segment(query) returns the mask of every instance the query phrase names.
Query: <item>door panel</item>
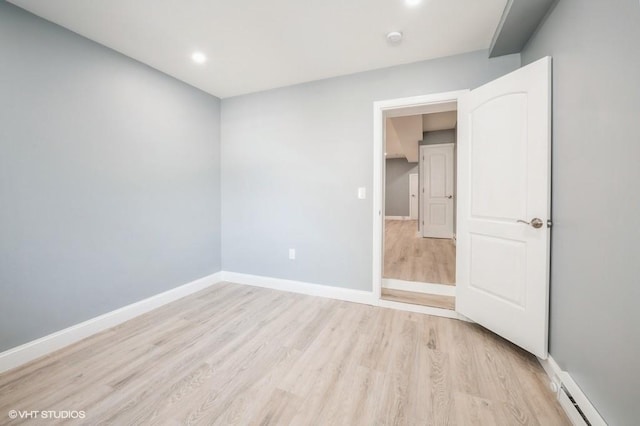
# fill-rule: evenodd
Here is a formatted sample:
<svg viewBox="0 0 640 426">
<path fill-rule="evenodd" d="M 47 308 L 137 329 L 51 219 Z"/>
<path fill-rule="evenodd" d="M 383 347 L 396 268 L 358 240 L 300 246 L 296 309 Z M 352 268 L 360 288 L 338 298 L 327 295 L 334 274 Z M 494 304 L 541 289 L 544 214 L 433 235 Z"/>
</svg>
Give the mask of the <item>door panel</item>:
<svg viewBox="0 0 640 426">
<path fill-rule="evenodd" d="M 438 238 L 453 238 L 454 204 L 453 196 L 454 192 L 454 155 L 453 144 L 426 145 L 421 147 L 422 168 L 424 179 L 423 185 L 424 197 L 423 237 Z"/>
<path fill-rule="evenodd" d="M 518 93 L 499 96 L 477 107 L 470 113 L 471 129 L 474 141 L 471 151 L 472 215 L 477 216 L 511 221 L 518 218 L 526 217 L 527 171 L 527 94 Z"/>
<path fill-rule="evenodd" d="M 550 58 L 545 58 L 470 92 L 461 98 L 459 104 L 458 171 L 458 226 L 457 293 L 456 308 L 458 312 L 542 358 L 547 356 L 548 315 L 549 231 L 546 224 L 550 217 Z M 526 223 L 535 218 L 541 219 L 544 226 L 536 228 Z"/>
<path fill-rule="evenodd" d="M 521 308 L 525 308 L 526 262 L 526 244 L 522 241 L 499 238 L 478 234 L 471 234 L 470 287 L 496 298 L 501 299 Z M 495 269 L 500 269 L 500 275 L 494 275 Z"/>
<path fill-rule="evenodd" d="M 447 176 L 446 154 L 439 152 L 429 152 L 428 155 L 429 163 L 428 170 L 430 181 L 430 185 L 429 187 L 430 191 L 429 196 L 433 198 L 446 197 L 447 193 L 446 183 L 447 185 Z"/>
</svg>

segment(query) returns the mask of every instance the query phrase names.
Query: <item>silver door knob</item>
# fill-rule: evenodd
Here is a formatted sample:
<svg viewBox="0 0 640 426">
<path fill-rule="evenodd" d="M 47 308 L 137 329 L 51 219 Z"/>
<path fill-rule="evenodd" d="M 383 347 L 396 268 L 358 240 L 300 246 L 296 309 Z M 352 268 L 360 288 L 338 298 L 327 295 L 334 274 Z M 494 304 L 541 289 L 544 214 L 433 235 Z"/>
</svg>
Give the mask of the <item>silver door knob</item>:
<svg viewBox="0 0 640 426">
<path fill-rule="evenodd" d="M 536 229 L 538 229 L 542 227 L 544 223 L 543 222 L 542 220 L 538 218 L 535 218 L 530 221 L 530 222 L 523 220 L 517 220 L 518 223 L 521 223 L 529 225 Z"/>
</svg>

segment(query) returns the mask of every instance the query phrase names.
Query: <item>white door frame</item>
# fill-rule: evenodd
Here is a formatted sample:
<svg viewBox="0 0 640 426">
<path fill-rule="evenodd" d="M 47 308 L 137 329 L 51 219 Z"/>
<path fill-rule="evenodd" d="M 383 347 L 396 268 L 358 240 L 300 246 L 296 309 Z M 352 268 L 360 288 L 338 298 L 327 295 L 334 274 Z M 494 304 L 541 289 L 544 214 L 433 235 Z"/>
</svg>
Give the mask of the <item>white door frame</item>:
<svg viewBox="0 0 640 426">
<path fill-rule="evenodd" d="M 384 252 L 383 242 L 384 230 L 384 171 L 385 161 L 384 152 L 385 118 L 391 116 L 401 116 L 422 114 L 452 110 L 452 108 L 444 109 L 448 104 L 457 103 L 459 98 L 470 90 L 461 90 L 449 92 L 387 100 L 374 102 L 373 109 L 374 138 L 373 145 L 373 215 L 372 288 L 374 300 L 379 300 L 381 296 L 382 286 L 383 256 Z"/>
</svg>

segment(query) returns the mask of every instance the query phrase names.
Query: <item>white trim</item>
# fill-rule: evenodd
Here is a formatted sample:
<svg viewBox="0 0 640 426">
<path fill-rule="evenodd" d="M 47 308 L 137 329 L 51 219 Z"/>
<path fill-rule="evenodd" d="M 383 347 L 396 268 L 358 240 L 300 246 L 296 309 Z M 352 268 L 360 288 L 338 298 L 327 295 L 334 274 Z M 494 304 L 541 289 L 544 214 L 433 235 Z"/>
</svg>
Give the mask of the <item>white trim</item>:
<svg viewBox="0 0 640 426">
<path fill-rule="evenodd" d="M 537 358 L 539 362 L 547 374 L 551 381 L 559 387 L 560 383 L 560 374 L 562 370 L 560 368 L 553 358 L 549 354 L 546 359 Z"/>
<path fill-rule="evenodd" d="M 373 297 L 377 300 L 381 298 L 382 280 L 382 267 L 384 224 L 383 217 L 384 211 L 382 202 L 384 186 L 384 121 L 385 115 L 395 110 L 410 109 L 417 110 L 424 105 L 444 104 L 458 102 L 459 98 L 470 91 L 468 90 L 462 90 L 449 92 L 373 102 L 373 200 L 373 233 L 372 256 L 372 289 Z"/>
<path fill-rule="evenodd" d="M 448 142 L 444 143 L 434 143 L 430 144 L 422 145 L 419 146 L 420 149 L 426 148 L 430 148 L 449 147 L 455 147 L 455 143 L 453 142 Z"/>
<path fill-rule="evenodd" d="M 412 220 L 410 216 L 385 216 L 385 220 L 398 220 L 405 221 Z"/>
<path fill-rule="evenodd" d="M 133 318 L 220 282 L 221 273 L 219 272 L 196 280 L 191 282 L 112 311 L 80 323 L 0 353 L 0 373 L 19 366 L 81 340 L 92 335 L 120 324 Z"/>
<path fill-rule="evenodd" d="M 373 211 L 373 232 L 372 255 L 372 288 L 373 298 L 377 300 L 381 298 L 381 291 L 383 244 L 383 229 L 384 225 L 383 214 L 383 193 L 385 186 L 383 181 L 384 177 L 384 112 L 383 107 L 379 102 L 374 102 L 373 109 L 374 116 L 373 119 L 374 130 L 373 151 L 373 189 L 372 193 Z"/>
<path fill-rule="evenodd" d="M 417 282 L 394 279 L 382 278 L 382 287 L 385 288 L 397 290 L 414 292 L 455 297 L 455 286 L 442 284 Z"/>
<path fill-rule="evenodd" d="M 557 397 L 562 407 L 574 426 L 582 426 L 587 424 L 578 413 L 573 404 L 569 399 L 567 393 L 561 388 L 564 387 L 578 405 L 580 409 L 592 426 L 607 426 L 607 424 L 584 393 L 572 378 L 568 372 L 562 370 L 550 355 L 545 359 L 538 358 L 538 360 L 557 390 Z"/>
<path fill-rule="evenodd" d="M 374 305 L 371 292 L 340 287 L 303 282 L 291 280 L 245 274 L 233 272 L 222 271 L 222 280 L 228 282 L 259 287 L 272 289 L 302 294 L 346 301 L 364 304 Z"/>
</svg>

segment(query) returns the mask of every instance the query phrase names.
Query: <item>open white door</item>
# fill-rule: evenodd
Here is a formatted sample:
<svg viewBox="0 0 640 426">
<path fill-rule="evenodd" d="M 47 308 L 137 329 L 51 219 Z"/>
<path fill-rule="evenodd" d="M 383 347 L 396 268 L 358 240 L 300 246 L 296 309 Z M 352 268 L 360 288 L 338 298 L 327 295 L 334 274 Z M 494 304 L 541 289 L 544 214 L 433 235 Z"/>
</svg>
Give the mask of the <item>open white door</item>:
<svg viewBox="0 0 640 426">
<path fill-rule="evenodd" d="M 458 177 L 458 206 L 456 311 L 541 358 L 547 358 L 548 327 L 549 250 L 550 182 L 551 58 L 547 57 L 461 96 L 459 104 Z"/>
</svg>

